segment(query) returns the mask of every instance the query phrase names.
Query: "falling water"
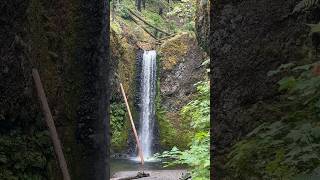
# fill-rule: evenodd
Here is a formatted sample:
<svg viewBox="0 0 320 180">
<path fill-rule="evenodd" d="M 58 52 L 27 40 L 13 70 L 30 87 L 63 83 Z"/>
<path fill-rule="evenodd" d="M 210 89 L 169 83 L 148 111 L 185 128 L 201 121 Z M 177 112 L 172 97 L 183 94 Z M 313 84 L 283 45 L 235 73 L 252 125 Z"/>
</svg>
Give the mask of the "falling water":
<svg viewBox="0 0 320 180">
<path fill-rule="evenodd" d="M 143 154 L 146 159 L 152 156 L 153 131 L 154 127 L 155 113 L 155 107 L 154 103 L 156 90 L 156 51 L 152 50 L 153 51 L 144 51 L 142 64 L 141 85 L 141 97 L 140 120 L 139 135 L 141 143 Z"/>
</svg>

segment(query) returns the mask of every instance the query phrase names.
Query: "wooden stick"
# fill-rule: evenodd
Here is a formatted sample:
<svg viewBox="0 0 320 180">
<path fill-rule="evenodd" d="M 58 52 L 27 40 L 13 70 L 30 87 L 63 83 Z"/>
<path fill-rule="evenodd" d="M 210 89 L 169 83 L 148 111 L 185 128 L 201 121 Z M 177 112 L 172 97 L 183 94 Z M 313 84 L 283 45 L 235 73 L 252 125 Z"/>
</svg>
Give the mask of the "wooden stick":
<svg viewBox="0 0 320 180">
<path fill-rule="evenodd" d="M 125 101 L 126 106 L 129 116 L 130 121 L 132 126 L 136 141 L 137 142 L 138 150 L 141 161 L 142 167 L 144 164 L 144 160 L 142 150 L 141 148 L 139 139 L 137 133 L 133 120 L 129 106 L 127 100 L 124 89 L 122 83 L 120 83 L 120 85 L 121 91 Z"/>
<path fill-rule="evenodd" d="M 65 180 L 71 180 L 68 170 L 66 161 L 63 153 L 62 148 L 56 129 L 52 116 L 46 97 L 41 81 L 39 74 L 37 70 L 38 69 L 32 69 L 32 73 L 36 88 L 38 96 L 39 97 L 42 108 L 45 118 L 45 120 L 49 130 L 50 137 L 53 143 L 54 149 L 60 168 L 62 172 L 63 178 Z"/>
</svg>

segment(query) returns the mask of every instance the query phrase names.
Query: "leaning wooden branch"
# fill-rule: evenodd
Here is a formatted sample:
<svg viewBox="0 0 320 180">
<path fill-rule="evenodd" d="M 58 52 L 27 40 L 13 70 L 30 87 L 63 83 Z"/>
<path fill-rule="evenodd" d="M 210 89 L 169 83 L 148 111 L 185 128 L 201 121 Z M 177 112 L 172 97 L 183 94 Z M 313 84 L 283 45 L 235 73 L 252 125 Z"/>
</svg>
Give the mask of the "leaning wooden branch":
<svg viewBox="0 0 320 180">
<path fill-rule="evenodd" d="M 50 137 L 53 143 L 54 149 L 60 168 L 62 172 L 63 178 L 65 180 L 71 180 L 68 170 L 66 161 L 63 153 L 61 144 L 57 133 L 53 119 L 45 94 L 41 81 L 39 74 L 37 70 L 38 69 L 32 69 L 32 73 L 36 88 L 41 104 L 47 126 L 48 126 Z"/>
<path fill-rule="evenodd" d="M 149 26 L 165 34 L 170 36 L 171 34 L 154 26 L 146 21 L 141 17 L 134 12 L 132 10 L 128 9 L 129 12 L 143 22 Z"/>
<path fill-rule="evenodd" d="M 139 139 L 137 133 L 133 120 L 129 106 L 129 104 L 128 104 L 124 89 L 122 83 L 120 83 L 120 86 L 122 94 L 123 95 L 126 106 L 128 113 L 129 117 L 132 127 L 136 140 L 138 148 L 139 155 L 141 160 L 142 168 L 144 164 L 144 160 L 142 151 Z"/>
</svg>

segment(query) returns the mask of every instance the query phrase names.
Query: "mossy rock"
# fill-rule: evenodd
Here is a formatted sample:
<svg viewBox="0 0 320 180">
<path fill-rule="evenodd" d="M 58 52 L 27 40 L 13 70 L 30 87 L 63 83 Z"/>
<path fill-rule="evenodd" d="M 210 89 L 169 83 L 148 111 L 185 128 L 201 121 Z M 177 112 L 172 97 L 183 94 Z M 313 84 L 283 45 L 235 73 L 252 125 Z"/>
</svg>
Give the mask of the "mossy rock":
<svg viewBox="0 0 320 180">
<path fill-rule="evenodd" d="M 160 46 L 159 53 L 161 55 L 162 59 L 161 63 L 164 70 L 169 70 L 171 69 L 177 64 L 181 61 L 183 61 L 183 59 L 187 54 L 188 50 L 190 49 L 189 45 L 190 43 L 189 42 L 196 37 L 192 34 L 187 32 L 183 32 L 167 40 Z"/>
</svg>

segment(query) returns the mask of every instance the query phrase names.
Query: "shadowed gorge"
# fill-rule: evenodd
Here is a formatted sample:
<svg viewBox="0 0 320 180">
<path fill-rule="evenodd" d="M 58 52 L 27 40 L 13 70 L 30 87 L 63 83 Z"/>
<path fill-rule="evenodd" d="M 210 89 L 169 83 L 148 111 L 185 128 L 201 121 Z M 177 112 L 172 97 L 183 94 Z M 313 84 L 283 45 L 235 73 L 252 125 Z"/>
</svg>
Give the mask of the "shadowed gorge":
<svg viewBox="0 0 320 180">
<path fill-rule="evenodd" d="M 112 38 L 111 42 L 113 68 L 115 75 L 110 79 L 115 83 L 111 99 L 111 155 L 111 173 L 114 179 L 121 178 L 135 177 L 138 171 L 149 173 L 151 177 L 146 177 L 141 179 L 169 179 L 190 178 L 209 179 L 209 82 L 206 69 L 210 61 L 204 50 L 200 46 L 197 39 L 203 39 L 203 37 L 197 37 L 195 22 L 197 18 L 196 10 L 200 3 L 194 0 L 174 1 L 144 1 L 144 6 L 139 7 L 138 2 L 127 0 L 120 1 L 115 0 L 111 2 L 111 12 L 110 19 Z M 134 125 L 137 129 L 144 161 L 144 168 L 140 167 L 139 146 L 136 141 L 123 100 L 119 91 L 119 83 L 123 84 L 133 118 Z M 166 163 L 170 165 L 165 167 Z M 207 20 L 204 24 L 208 24 Z"/>
<path fill-rule="evenodd" d="M 31 73 L 31 68 L 38 68 L 49 104 L 67 160 L 72 179 L 105 179 L 109 178 L 108 163 L 108 118 L 107 111 L 110 88 L 108 84 L 109 60 L 109 23 L 108 19 L 109 6 L 107 1 L 52 1 L 32 0 L 26 1 L 12 0 L 1 2 L 1 51 L 1 73 L 0 132 L 1 156 L 0 179 L 61 179 L 59 169 L 55 161 L 52 145 L 43 118 L 38 99 L 36 95 Z"/>
</svg>

